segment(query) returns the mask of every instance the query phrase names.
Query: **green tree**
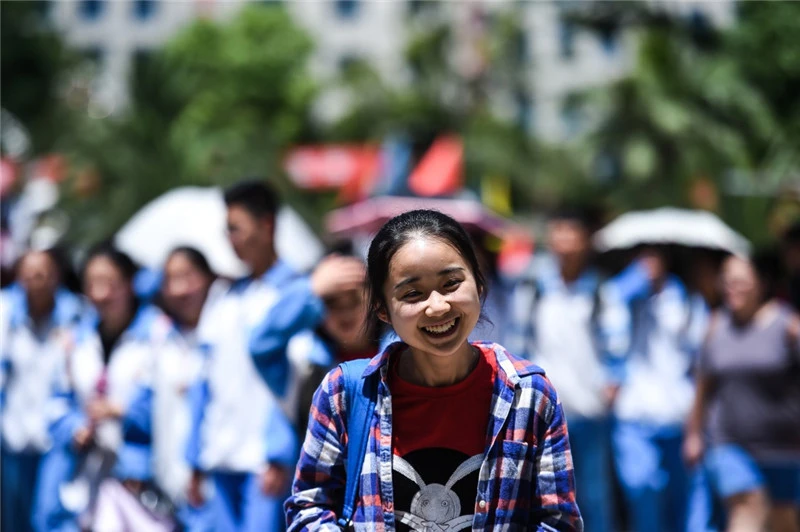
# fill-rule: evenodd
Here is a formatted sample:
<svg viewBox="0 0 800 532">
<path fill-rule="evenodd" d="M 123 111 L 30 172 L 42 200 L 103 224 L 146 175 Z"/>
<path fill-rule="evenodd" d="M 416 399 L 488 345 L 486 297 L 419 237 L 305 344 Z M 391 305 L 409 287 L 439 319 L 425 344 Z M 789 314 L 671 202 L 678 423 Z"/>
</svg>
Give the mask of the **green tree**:
<svg viewBox="0 0 800 532">
<path fill-rule="evenodd" d="M 31 154 L 41 154 L 52 149 L 57 140 L 59 129 L 52 126 L 61 122 L 65 119 L 58 92 L 66 74 L 74 63 L 74 58 L 66 50 L 56 33 L 46 26 L 44 12 L 48 4 L 42 1 L 14 2 L 0 2 L 0 91 L 2 107 L 14 115 L 27 130 L 31 138 Z"/>
<path fill-rule="evenodd" d="M 800 168 L 797 135 L 800 119 L 796 98 L 787 96 L 798 92 L 800 44 L 794 37 L 800 30 L 800 4 L 790 2 L 740 3 L 735 23 L 729 28 L 716 30 L 700 18 L 671 15 L 646 5 L 633 10 L 604 2 L 587 11 L 578 12 L 574 18 L 592 30 L 600 32 L 622 28 L 637 32 L 639 44 L 637 66 L 630 76 L 609 87 L 587 94 L 587 101 L 599 118 L 576 152 L 588 174 L 594 171 L 599 155 L 613 161 L 615 171 L 605 191 L 609 204 L 620 211 L 669 204 L 688 205 L 688 191 L 698 178 L 711 178 L 724 194 L 733 176 L 741 176 L 752 184 L 769 179 L 774 185 L 797 178 Z M 765 220 L 770 202 L 763 199 L 740 200 L 729 197 L 722 203 L 722 215 L 757 243 L 767 238 Z"/>
<path fill-rule="evenodd" d="M 130 101 L 123 113 L 102 120 L 92 119 L 83 114 L 81 125 L 68 141 L 68 150 L 78 174 L 91 167 L 101 181 L 95 195 L 73 194 L 68 198 L 73 221 L 72 236 L 77 241 L 88 242 L 109 236 L 144 204 L 177 185 L 225 185 L 246 176 L 266 176 L 302 214 L 315 218 L 315 198 L 302 198 L 283 176 L 281 168 L 282 153 L 290 145 L 315 135 L 307 112 L 316 90 L 307 72 L 306 61 L 313 47 L 309 38 L 293 24 L 283 7 L 274 5 L 255 5 L 245 8 L 226 24 L 198 19 L 165 46 L 142 59 L 131 80 Z"/>
</svg>

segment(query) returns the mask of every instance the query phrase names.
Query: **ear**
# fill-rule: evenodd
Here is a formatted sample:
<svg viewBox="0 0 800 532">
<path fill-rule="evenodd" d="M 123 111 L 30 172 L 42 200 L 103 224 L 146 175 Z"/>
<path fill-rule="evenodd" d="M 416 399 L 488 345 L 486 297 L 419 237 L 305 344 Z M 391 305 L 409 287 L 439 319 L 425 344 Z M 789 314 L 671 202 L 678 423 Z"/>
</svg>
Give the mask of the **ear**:
<svg viewBox="0 0 800 532">
<path fill-rule="evenodd" d="M 275 214 L 270 216 L 265 216 L 261 218 L 261 227 L 266 233 L 274 236 L 275 228 Z"/>
<path fill-rule="evenodd" d="M 384 306 L 382 305 L 375 309 L 375 312 L 378 318 L 383 322 L 387 324 L 391 324 L 391 322 Z"/>
</svg>

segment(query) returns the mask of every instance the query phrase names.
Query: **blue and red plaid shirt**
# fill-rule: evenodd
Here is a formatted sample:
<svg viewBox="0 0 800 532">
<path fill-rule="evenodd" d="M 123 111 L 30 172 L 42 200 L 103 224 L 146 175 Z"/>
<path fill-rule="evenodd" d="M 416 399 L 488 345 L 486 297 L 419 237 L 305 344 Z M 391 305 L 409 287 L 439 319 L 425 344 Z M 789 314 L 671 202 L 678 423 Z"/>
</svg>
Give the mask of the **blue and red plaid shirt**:
<svg viewBox="0 0 800 532">
<path fill-rule="evenodd" d="M 555 391 L 541 368 L 510 354 L 500 345 L 489 343 L 474 343 L 486 356 L 496 358 L 498 370 L 493 389 L 493 398 L 484 459 L 480 469 L 472 529 L 479 531 L 496 530 L 583 531 L 583 523 L 576 503 L 574 477 L 566 421 Z M 345 486 L 345 456 L 347 445 L 345 386 L 341 370 L 337 367 L 325 377 L 314 397 L 308 429 L 299 462 L 291 496 L 285 504 L 290 531 L 339 530 L 336 513 L 341 509 Z M 390 356 L 405 349 L 405 344 L 394 342 L 372 360 L 364 375 L 380 372 L 376 412 L 371 427 L 366 455 L 361 471 L 359 500 L 352 521 L 357 530 L 394 531 L 396 523 L 393 499 L 392 470 L 392 401 L 387 381 Z"/>
</svg>

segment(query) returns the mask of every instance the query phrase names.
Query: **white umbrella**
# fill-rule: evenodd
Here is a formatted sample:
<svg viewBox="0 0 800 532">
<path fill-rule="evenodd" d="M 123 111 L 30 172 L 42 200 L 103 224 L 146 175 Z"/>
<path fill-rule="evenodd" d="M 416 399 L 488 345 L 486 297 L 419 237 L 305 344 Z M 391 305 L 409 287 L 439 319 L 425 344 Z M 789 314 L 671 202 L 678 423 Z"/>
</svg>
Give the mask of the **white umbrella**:
<svg viewBox="0 0 800 532">
<path fill-rule="evenodd" d="M 142 265 L 152 268 L 161 268 L 169 252 L 175 247 L 184 245 L 195 247 L 205 255 L 211 266 L 217 273 L 230 277 L 238 277 L 247 273 L 247 268 L 236 256 L 225 234 L 226 212 L 222 191 L 218 188 L 184 187 L 169 191 L 146 205 L 129 220 L 115 236 L 115 244 Z M 280 257 L 299 271 L 309 270 L 323 254 L 322 244 L 297 213 L 285 205 L 279 210 L 276 221 L 276 249 Z"/>
<path fill-rule="evenodd" d="M 597 250 L 603 252 L 611 250 L 628 248 L 641 244 L 674 244 L 723 250 L 736 254 L 748 254 L 751 246 L 747 239 L 729 227 L 716 216 L 706 211 L 671 208 L 663 208 L 655 210 L 630 212 L 620 216 L 594 235 L 594 245 Z"/>
</svg>

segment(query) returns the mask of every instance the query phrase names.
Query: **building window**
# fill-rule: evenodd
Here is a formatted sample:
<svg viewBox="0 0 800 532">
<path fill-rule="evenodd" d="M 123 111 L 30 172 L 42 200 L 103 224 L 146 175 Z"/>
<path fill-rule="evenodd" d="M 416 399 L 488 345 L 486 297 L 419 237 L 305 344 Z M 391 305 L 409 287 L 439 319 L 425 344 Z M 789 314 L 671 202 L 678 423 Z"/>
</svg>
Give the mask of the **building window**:
<svg viewBox="0 0 800 532">
<path fill-rule="evenodd" d="M 517 119 L 518 123 L 522 129 L 529 133 L 535 130 L 533 122 L 534 114 L 534 108 L 532 98 L 524 91 L 520 90 L 515 93 L 515 98 L 517 106 Z"/>
<path fill-rule="evenodd" d="M 565 138 L 569 139 L 574 137 L 581 133 L 585 124 L 585 118 L 583 106 L 580 96 L 574 94 L 570 94 L 563 100 L 561 108 L 561 117 Z"/>
<path fill-rule="evenodd" d="M 80 54 L 85 62 L 89 63 L 95 67 L 99 66 L 103 59 L 104 54 L 102 49 L 98 47 L 94 46 L 83 49 Z"/>
<path fill-rule="evenodd" d="M 93 21 L 99 19 L 102 15 L 105 9 L 105 2 L 102 0 L 81 0 L 77 7 L 80 15 L 83 19 Z"/>
<path fill-rule="evenodd" d="M 134 0 L 132 7 L 134 16 L 141 21 L 147 20 L 153 17 L 157 8 L 157 4 L 156 0 Z"/>
<path fill-rule="evenodd" d="M 335 0 L 335 6 L 337 14 L 340 18 L 346 19 L 350 19 L 355 18 L 358 14 L 360 8 L 360 4 L 359 0 Z"/>
<path fill-rule="evenodd" d="M 604 28 L 599 35 L 600 43 L 604 51 L 608 55 L 613 55 L 617 52 L 619 40 L 618 37 L 618 32 L 617 28 Z"/>
<path fill-rule="evenodd" d="M 561 58 L 566 59 L 571 59 L 574 55 L 576 27 L 574 23 L 562 17 L 559 23 L 559 53 Z"/>
</svg>

